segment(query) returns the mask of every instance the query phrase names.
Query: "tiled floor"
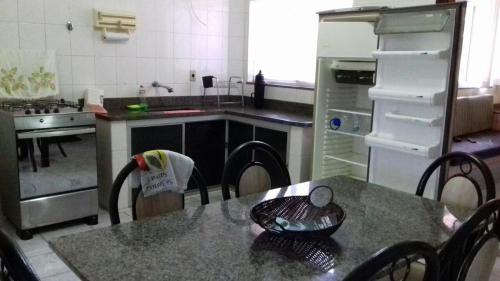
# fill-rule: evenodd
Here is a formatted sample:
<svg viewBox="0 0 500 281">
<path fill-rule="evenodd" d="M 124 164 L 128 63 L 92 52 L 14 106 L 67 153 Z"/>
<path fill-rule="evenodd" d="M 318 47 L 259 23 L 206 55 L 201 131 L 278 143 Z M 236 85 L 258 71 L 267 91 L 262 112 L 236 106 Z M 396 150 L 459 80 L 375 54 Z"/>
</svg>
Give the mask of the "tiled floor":
<svg viewBox="0 0 500 281">
<path fill-rule="evenodd" d="M 99 210 L 99 225 L 90 226 L 83 223 L 73 223 L 44 228 L 37 232 L 31 240 L 22 241 L 15 234 L 13 227 L 1 215 L 0 222 L 0 227 L 5 229 L 15 238 L 17 242 L 31 262 L 42 281 L 76 281 L 80 280 L 57 256 L 50 248 L 48 244 L 49 240 L 62 236 L 108 226 L 110 225 L 109 214 L 104 210 Z M 500 256 L 496 262 L 493 274 L 489 281 L 500 281 Z M 129 208 L 120 212 L 120 218 L 122 222 L 127 222 L 132 220 L 131 211 Z M 188 196 L 186 199 L 186 207 L 199 205 L 199 196 Z M 220 190 L 214 190 L 210 192 L 210 198 L 211 202 L 221 201 Z"/>
</svg>

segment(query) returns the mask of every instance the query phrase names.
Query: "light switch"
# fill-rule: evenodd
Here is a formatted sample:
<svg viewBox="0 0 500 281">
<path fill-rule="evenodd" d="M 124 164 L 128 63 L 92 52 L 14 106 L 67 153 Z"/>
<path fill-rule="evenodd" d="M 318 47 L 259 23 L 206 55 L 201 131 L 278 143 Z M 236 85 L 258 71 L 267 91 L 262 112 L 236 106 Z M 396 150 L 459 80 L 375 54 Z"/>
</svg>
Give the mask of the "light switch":
<svg viewBox="0 0 500 281">
<path fill-rule="evenodd" d="M 194 70 L 190 70 L 190 81 L 195 82 L 196 80 L 196 71 Z"/>
</svg>

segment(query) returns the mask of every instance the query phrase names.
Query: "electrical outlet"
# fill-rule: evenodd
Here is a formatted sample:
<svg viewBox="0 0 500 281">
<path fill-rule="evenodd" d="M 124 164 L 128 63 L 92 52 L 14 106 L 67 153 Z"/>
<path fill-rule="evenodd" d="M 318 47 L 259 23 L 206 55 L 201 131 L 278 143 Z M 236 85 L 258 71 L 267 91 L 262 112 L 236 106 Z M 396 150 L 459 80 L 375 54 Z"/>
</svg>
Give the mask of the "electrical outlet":
<svg viewBox="0 0 500 281">
<path fill-rule="evenodd" d="M 190 70 L 190 81 L 194 82 L 195 80 L 196 82 L 196 71 L 194 70 Z"/>
</svg>

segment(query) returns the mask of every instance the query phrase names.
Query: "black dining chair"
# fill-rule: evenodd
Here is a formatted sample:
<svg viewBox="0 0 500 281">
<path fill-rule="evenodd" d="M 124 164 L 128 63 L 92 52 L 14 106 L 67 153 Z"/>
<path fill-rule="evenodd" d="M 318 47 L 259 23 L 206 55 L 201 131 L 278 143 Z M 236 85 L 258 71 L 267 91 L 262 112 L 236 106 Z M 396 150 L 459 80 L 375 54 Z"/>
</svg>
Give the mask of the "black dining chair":
<svg viewBox="0 0 500 281">
<path fill-rule="evenodd" d="M 485 280 L 489 280 L 497 255 L 500 236 L 500 199 L 496 199 L 488 202 L 477 209 L 473 215 L 462 224 L 443 247 L 439 253 L 441 268 L 441 281 L 453 281 L 474 280 L 480 281 Z"/>
<path fill-rule="evenodd" d="M 235 196 L 238 197 L 267 190 L 271 188 L 287 186 L 291 184 L 290 176 L 285 162 L 274 148 L 268 144 L 260 141 L 249 141 L 239 146 L 231 152 L 225 165 L 223 171 L 221 185 L 223 200 L 227 200 L 231 198 L 230 191 L 230 185 L 234 185 Z M 271 161 L 259 161 L 255 160 L 256 153 L 260 153 Z"/>
<path fill-rule="evenodd" d="M 138 187 L 133 189 L 132 196 L 132 216 L 134 220 L 155 216 L 177 210 L 184 209 L 184 194 L 180 194 L 171 192 L 165 192 L 154 195 L 150 197 L 144 197 L 140 183 Z M 112 225 L 119 224 L 120 220 L 118 206 L 118 202 L 119 194 L 124 182 L 131 173 L 139 167 L 138 162 L 133 158 L 119 173 L 113 183 L 109 200 L 109 211 L 111 223 Z M 208 192 L 204 178 L 195 166 L 188 184 L 189 186 L 199 190 L 202 205 L 208 204 L 209 202 Z"/>
<path fill-rule="evenodd" d="M 378 280 L 384 278 L 379 280 L 398 280 L 404 281 L 408 280 L 435 281 L 439 280 L 440 265 L 438 256 L 433 247 L 423 242 L 417 241 L 407 241 L 383 249 L 376 253 L 369 259 L 356 268 L 345 277 L 344 281 L 365 281 Z M 412 263 L 416 263 L 418 259 L 424 259 L 425 264 L 420 264 L 424 267 L 421 279 L 416 279 L 412 278 Z"/>
<path fill-rule="evenodd" d="M 40 280 L 37 276 L 34 270 L 30 264 L 27 258 L 14 241 L 14 240 L 5 233 L 4 230 L 0 230 L 0 271 L 0 280 L 25 281 L 36 281 Z"/>
<path fill-rule="evenodd" d="M 463 152 L 451 152 L 436 159 L 424 172 L 417 187 L 416 195 L 423 196 L 428 181 L 434 173 L 438 174 L 443 169 L 449 168 L 448 174 L 452 174 L 445 180 L 439 184 L 437 192 L 437 200 L 443 202 L 470 208 L 476 208 L 488 201 L 495 198 L 495 183 L 491 172 L 487 165 L 480 159 L 477 156 Z"/>
</svg>

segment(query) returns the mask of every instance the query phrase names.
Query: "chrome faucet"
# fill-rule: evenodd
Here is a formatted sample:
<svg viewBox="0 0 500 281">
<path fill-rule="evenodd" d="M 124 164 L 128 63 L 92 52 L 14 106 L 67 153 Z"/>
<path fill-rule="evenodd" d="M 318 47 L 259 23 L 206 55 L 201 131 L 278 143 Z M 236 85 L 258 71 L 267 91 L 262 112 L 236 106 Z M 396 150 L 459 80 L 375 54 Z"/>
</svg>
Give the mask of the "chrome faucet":
<svg viewBox="0 0 500 281">
<path fill-rule="evenodd" d="M 173 91 L 173 88 L 165 85 L 160 84 L 158 81 L 153 81 L 152 83 L 152 87 L 157 88 L 164 88 L 170 93 L 174 92 Z"/>
</svg>

